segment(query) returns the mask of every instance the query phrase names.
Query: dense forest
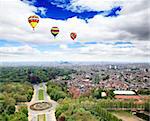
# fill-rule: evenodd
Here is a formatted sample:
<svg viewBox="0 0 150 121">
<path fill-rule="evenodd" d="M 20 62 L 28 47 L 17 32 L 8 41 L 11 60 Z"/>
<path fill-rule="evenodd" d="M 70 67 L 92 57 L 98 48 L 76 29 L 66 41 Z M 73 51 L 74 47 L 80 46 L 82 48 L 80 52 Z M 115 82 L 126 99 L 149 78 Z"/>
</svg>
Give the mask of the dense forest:
<svg viewBox="0 0 150 121">
<path fill-rule="evenodd" d="M 92 99 L 85 98 L 79 99 L 75 99 L 65 98 L 64 100 L 60 100 L 59 103 L 60 104 L 56 111 L 56 116 L 58 120 L 59 121 L 64 121 L 62 120 L 69 121 L 80 121 L 78 120 L 85 121 L 83 120 L 90 121 L 121 121 L 121 120 L 114 116 L 106 110 L 105 109 L 100 107 L 97 102 Z"/>
<path fill-rule="evenodd" d="M 16 104 L 24 102 L 28 102 L 32 99 L 33 91 L 33 85 L 31 84 L 36 84 L 54 79 L 59 76 L 64 76 L 65 78 L 69 77 L 69 74 L 77 72 L 75 70 L 69 69 L 58 68 L 42 67 L 0 67 L 0 120 L 3 121 L 27 121 L 28 119 L 28 112 L 27 107 L 21 107 L 16 113 Z M 53 93 L 56 94 L 58 95 L 56 96 L 50 95 L 57 100 L 57 99 L 66 97 L 65 93 L 57 88 Z M 50 92 L 50 88 L 49 86 L 49 90 Z"/>
<path fill-rule="evenodd" d="M 126 108 L 130 109 L 131 108 L 137 108 L 146 107 L 144 108 L 150 107 L 150 103 L 147 102 L 147 104 L 140 104 L 142 105 L 135 104 L 131 101 L 127 102 L 123 102 L 119 101 L 105 99 L 103 100 L 95 100 L 91 98 L 84 98 L 74 99 L 66 98 L 62 100 L 59 100 L 59 105 L 56 110 L 56 116 L 58 120 L 59 121 L 78 121 L 79 119 L 83 121 L 85 118 L 86 120 L 87 121 L 121 121 L 121 120 L 114 116 L 109 110 L 112 109 L 114 110 L 119 108 L 119 110 Z"/>
<path fill-rule="evenodd" d="M 0 67 L 0 82 L 23 82 L 28 81 L 32 83 L 37 83 L 44 82 L 54 79 L 59 76 L 61 76 L 68 77 L 70 73 L 71 74 L 76 72 L 76 71 L 72 69 L 62 68 L 46 67 Z"/>
<path fill-rule="evenodd" d="M 18 103 L 23 102 L 27 102 L 31 100 L 33 93 L 33 88 L 31 84 L 27 82 L 22 83 L 21 81 L 21 83 L 11 82 L 7 83 L 5 82 L 1 82 L 0 85 L 0 93 L 1 91 L 0 96 L 0 120 L 3 121 L 16 121 L 20 120 L 23 121 L 27 121 L 28 111 L 26 107 L 21 107 L 18 112 L 14 112 L 16 111 L 16 109 L 15 105 Z"/>
<path fill-rule="evenodd" d="M 17 110 L 19 111 L 9 114 L 5 112 L 1 113 L 0 117 L 0 121 L 28 121 L 28 110 L 26 106 L 22 106 Z"/>
<path fill-rule="evenodd" d="M 69 92 L 68 94 L 66 85 L 64 85 L 60 84 L 62 85 L 54 83 L 49 81 L 47 84 L 47 92 L 51 98 L 53 100 L 58 101 L 59 99 L 63 99 L 67 97 L 70 97 Z"/>
</svg>

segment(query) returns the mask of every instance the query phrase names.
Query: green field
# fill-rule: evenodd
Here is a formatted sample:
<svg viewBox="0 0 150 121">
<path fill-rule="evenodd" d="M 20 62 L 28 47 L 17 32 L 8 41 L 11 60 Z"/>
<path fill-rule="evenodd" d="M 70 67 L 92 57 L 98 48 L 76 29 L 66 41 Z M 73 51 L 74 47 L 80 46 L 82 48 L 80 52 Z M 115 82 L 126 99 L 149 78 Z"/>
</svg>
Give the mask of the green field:
<svg viewBox="0 0 150 121">
<path fill-rule="evenodd" d="M 46 121 L 46 115 L 44 114 L 40 115 L 38 115 L 38 121 Z"/>
<path fill-rule="evenodd" d="M 38 99 L 40 100 L 44 100 L 44 90 L 42 89 L 40 89 L 38 93 Z"/>
<path fill-rule="evenodd" d="M 134 115 L 131 114 L 133 113 L 126 111 L 111 111 L 111 113 L 120 119 L 122 119 L 124 121 L 143 121 L 143 120 Z"/>
<path fill-rule="evenodd" d="M 43 86 L 42 82 L 40 85 L 41 89 Z"/>
</svg>

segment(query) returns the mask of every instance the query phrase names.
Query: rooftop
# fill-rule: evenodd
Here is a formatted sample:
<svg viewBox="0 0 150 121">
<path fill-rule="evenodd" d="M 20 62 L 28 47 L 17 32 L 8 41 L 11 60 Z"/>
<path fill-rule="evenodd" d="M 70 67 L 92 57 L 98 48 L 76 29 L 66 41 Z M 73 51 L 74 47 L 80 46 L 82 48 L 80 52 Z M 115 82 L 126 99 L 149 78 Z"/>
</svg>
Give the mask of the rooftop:
<svg viewBox="0 0 150 121">
<path fill-rule="evenodd" d="M 119 95 L 134 95 L 137 94 L 133 91 L 123 91 L 125 90 L 121 91 L 116 91 L 118 90 L 114 91 L 113 90 L 114 94 Z"/>
</svg>

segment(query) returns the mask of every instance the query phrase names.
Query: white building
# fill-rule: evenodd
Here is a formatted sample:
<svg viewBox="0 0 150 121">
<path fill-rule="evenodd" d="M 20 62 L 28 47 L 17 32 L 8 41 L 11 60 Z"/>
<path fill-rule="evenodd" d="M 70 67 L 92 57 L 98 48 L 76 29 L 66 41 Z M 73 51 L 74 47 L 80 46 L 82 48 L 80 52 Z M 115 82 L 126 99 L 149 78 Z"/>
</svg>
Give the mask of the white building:
<svg viewBox="0 0 150 121">
<path fill-rule="evenodd" d="M 135 95 L 137 94 L 133 91 L 123 91 L 125 90 L 121 91 L 116 90 L 112 92 L 116 95 Z"/>
</svg>

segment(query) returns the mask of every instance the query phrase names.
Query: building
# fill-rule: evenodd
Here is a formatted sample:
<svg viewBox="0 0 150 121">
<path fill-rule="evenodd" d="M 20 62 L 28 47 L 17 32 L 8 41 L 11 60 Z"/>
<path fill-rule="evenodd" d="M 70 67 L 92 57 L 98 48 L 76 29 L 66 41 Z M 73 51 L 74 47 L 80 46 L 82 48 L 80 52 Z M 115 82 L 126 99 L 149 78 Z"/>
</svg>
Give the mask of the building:
<svg viewBox="0 0 150 121">
<path fill-rule="evenodd" d="M 141 96 L 137 95 L 136 94 L 134 91 L 126 91 L 122 90 L 124 91 L 113 91 L 115 95 L 115 98 L 118 99 L 128 100 L 131 99 L 136 100 L 140 100 L 143 98 Z"/>
<path fill-rule="evenodd" d="M 118 90 L 120 91 L 117 90 L 112 92 L 116 95 L 135 95 L 137 94 L 133 91 L 127 91 L 121 90 L 123 91 Z"/>
</svg>

